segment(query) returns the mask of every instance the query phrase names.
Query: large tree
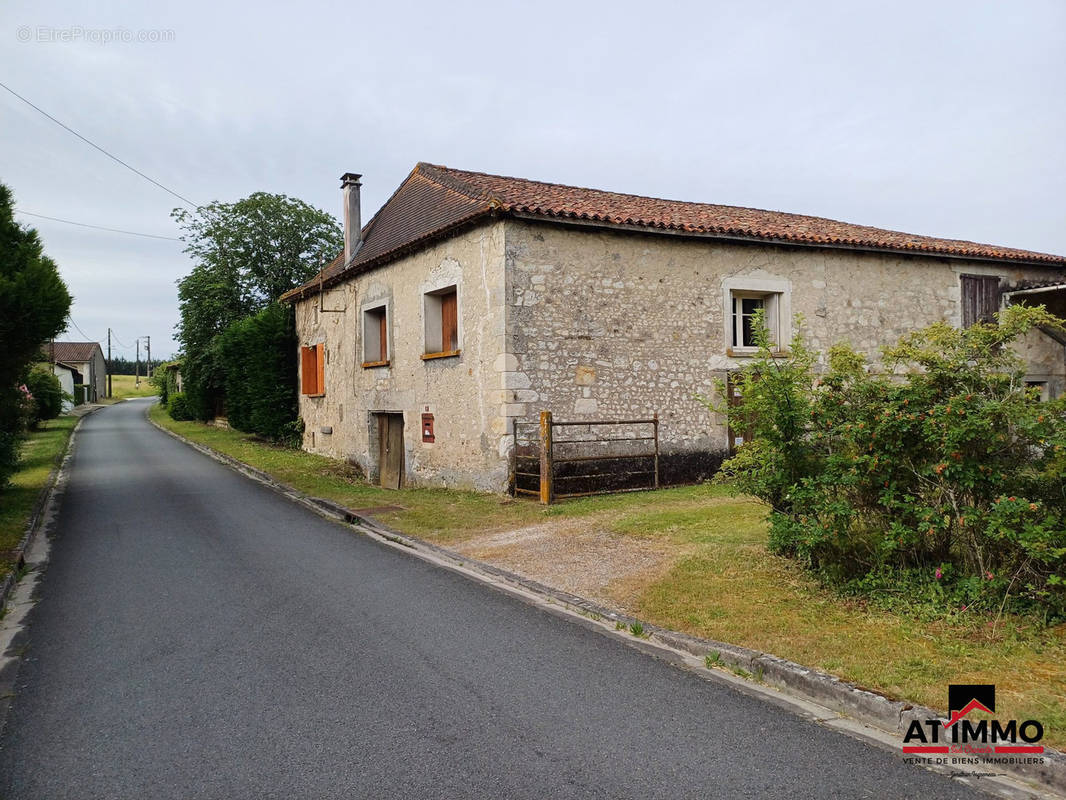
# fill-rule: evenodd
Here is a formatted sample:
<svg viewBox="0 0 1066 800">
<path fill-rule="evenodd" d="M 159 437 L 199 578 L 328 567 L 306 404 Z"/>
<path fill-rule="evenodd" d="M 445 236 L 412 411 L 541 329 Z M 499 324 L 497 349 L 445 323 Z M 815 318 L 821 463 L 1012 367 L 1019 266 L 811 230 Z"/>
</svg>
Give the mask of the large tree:
<svg viewBox="0 0 1066 800">
<path fill-rule="evenodd" d="M 24 423 L 23 394 L 18 387 L 25 380 L 30 365 L 40 358 L 40 345 L 64 330 L 72 299 L 53 261 L 46 256 L 36 230 L 23 227 L 14 220 L 13 200 L 10 190 L 0 183 L 0 487 L 7 481 L 17 459 L 17 443 Z"/>
<path fill-rule="evenodd" d="M 312 277 L 322 265 L 343 249 L 343 232 L 334 217 L 299 200 L 282 195 L 258 192 L 234 203 L 213 203 L 192 211 L 176 208 L 172 215 L 184 231 L 185 250 L 195 262 L 192 272 L 178 282 L 181 317 L 177 332 L 185 355 L 183 379 L 191 412 L 202 419 L 212 415 L 215 398 L 224 390 L 225 366 L 218 348 L 217 337 L 234 323 L 263 309 L 285 292 Z"/>
</svg>

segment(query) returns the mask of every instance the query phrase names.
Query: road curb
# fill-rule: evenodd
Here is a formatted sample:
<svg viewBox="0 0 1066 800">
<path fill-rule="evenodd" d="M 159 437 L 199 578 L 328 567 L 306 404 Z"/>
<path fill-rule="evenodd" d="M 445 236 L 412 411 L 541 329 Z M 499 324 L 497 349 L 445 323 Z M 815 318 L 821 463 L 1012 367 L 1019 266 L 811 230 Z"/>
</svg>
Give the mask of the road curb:
<svg viewBox="0 0 1066 800">
<path fill-rule="evenodd" d="M 76 435 L 84 419 L 99 410 L 102 406 L 90 410 L 80 416 L 72 429 L 64 450 L 58 457 L 44 485 L 40 491 L 31 512 L 30 518 L 25 528 L 23 536 L 14 551 L 17 557 L 14 568 L 0 584 L 0 609 L 5 608 L 8 600 L 18 581 L 18 575 L 25 566 L 25 555 L 39 531 L 45 510 L 51 499 L 59 477 L 64 469 L 73 450 Z"/>
<path fill-rule="evenodd" d="M 708 666 L 720 667 L 736 674 L 738 670 L 759 683 L 815 704 L 887 734 L 901 737 L 913 720 L 944 718 L 945 712 L 896 700 L 822 672 L 770 654 L 736 645 L 697 637 L 656 626 L 573 594 L 550 587 L 521 575 L 398 531 L 332 501 L 307 495 L 266 473 L 239 460 L 166 429 L 146 415 L 146 419 L 157 429 L 320 515 L 332 520 L 352 524 L 388 542 L 450 564 L 465 572 L 479 573 L 492 581 L 500 581 L 592 620 L 602 620 L 626 627 L 640 622 L 645 641 L 707 661 Z M 1066 797 L 1066 755 L 1050 748 L 1045 748 L 1045 764 L 996 764 L 994 768 L 1057 796 Z"/>
</svg>

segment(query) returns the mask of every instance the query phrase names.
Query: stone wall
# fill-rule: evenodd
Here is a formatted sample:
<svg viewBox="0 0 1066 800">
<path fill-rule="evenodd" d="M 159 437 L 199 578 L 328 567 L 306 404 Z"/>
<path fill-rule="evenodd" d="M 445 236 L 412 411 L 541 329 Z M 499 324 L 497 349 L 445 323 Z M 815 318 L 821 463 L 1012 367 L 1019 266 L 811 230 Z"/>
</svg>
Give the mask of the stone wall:
<svg viewBox="0 0 1066 800">
<path fill-rule="evenodd" d="M 960 274 L 996 274 L 1006 285 L 1058 278 L 1057 272 L 940 258 L 699 240 L 503 219 L 483 224 L 296 305 L 299 344 L 325 344 L 325 391 L 322 397 L 300 396 L 305 449 L 360 465 L 375 480 L 378 467 L 377 412 L 401 413 L 404 419 L 405 483 L 503 490 L 507 482 L 512 420 L 534 421 L 543 409 L 564 420 L 660 417 L 664 483 L 714 471 L 729 448 L 724 418 L 709 411 L 698 396 L 713 396 L 715 381 L 745 362 L 746 353 L 731 346 L 730 291 L 756 290 L 778 293 L 779 342 L 791 339 L 793 314 L 802 314 L 809 344 L 819 351 L 846 340 L 876 360 L 881 346 L 939 319 L 960 325 Z M 460 355 L 425 361 L 425 293 L 457 285 Z M 1032 365 L 1031 380 L 1046 382 L 1051 397 L 1066 389 L 1063 346 L 1034 331 L 1021 348 Z M 363 311 L 383 304 L 388 312 L 389 365 L 364 368 Z M 420 423 L 423 412 L 433 414 L 435 442 L 422 442 Z"/>
<path fill-rule="evenodd" d="M 791 339 L 793 314 L 803 314 L 809 344 L 819 351 L 846 340 L 876 361 L 880 347 L 939 319 L 960 325 L 960 274 L 996 274 L 1009 283 L 1058 277 L 1057 272 L 940 258 L 695 240 L 668 236 L 607 232 L 593 228 L 508 220 L 506 227 L 508 335 L 514 367 L 509 383 L 524 390 L 522 409 L 530 418 L 541 409 L 551 410 L 557 419 L 600 419 L 660 416 L 664 452 L 690 455 L 689 467 L 711 466 L 729 449 L 724 419 L 708 410 L 697 396 L 712 394 L 714 381 L 745 361 L 730 345 L 730 288 L 781 291 L 779 342 Z M 1023 349 L 1033 364 L 1033 380 L 1052 380 L 1054 394 L 1063 391 L 1063 349 L 1041 333 L 1032 333 Z"/>
<path fill-rule="evenodd" d="M 505 382 L 504 331 L 503 225 L 497 222 L 479 226 L 325 292 L 323 297 L 300 301 L 296 307 L 297 334 L 301 347 L 324 343 L 326 358 L 324 370 L 325 391 L 323 397 L 300 396 L 300 413 L 305 422 L 304 449 L 360 465 L 373 480 L 378 472 L 376 412 L 402 413 L 404 418 L 405 484 L 458 486 L 494 490 L 507 484 L 507 461 L 500 451 L 508 446 L 504 414 L 508 410 L 502 391 Z M 460 355 L 424 361 L 424 294 L 452 285 L 457 285 Z M 363 311 L 384 304 L 387 310 L 389 366 L 363 368 Z M 435 442 L 422 442 L 421 414 L 433 414 Z"/>
</svg>

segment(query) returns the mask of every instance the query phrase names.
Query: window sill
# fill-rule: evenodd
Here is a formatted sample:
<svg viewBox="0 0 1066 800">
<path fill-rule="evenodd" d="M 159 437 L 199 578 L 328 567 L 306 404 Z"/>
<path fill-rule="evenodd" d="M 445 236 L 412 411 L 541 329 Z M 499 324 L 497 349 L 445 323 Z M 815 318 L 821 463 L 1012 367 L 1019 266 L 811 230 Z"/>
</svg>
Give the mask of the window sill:
<svg viewBox="0 0 1066 800">
<path fill-rule="evenodd" d="M 320 393 L 308 394 L 303 395 L 308 398 L 321 398 L 325 396 L 324 392 Z"/>
<path fill-rule="evenodd" d="M 421 355 L 421 359 L 425 361 L 444 358 L 457 357 L 461 354 L 461 350 L 457 349 L 457 350 L 446 351 L 437 353 L 429 353 Z"/>
<path fill-rule="evenodd" d="M 360 365 L 364 369 L 377 368 L 382 367 L 386 367 L 390 366 L 390 360 L 382 360 L 384 361 L 364 362 Z"/>
<path fill-rule="evenodd" d="M 758 348 L 727 348 L 725 353 L 727 357 L 736 358 L 753 358 L 759 356 L 760 352 Z M 790 352 L 786 350 L 772 350 L 770 354 L 771 358 L 786 358 L 790 356 Z"/>
</svg>

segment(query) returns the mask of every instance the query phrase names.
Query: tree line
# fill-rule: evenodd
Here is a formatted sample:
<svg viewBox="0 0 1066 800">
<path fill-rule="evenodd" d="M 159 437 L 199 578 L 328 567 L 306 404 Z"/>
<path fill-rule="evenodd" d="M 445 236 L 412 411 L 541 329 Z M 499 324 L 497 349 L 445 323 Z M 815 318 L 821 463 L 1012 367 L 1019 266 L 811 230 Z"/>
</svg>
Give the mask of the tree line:
<svg viewBox="0 0 1066 800">
<path fill-rule="evenodd" d="M 186 252 L 194 262 L 192 271 L 178 282 L 180 309 L 179 335 L 183 393 L 168 393 L 167 404 L 172 416 L 206 420 L 225 413 L 231 426 L 279 441 L 298 441 L 301 432 L 298 417 L 296 341 L 293 309 L 276 303 L 280 295 L 309 279 L 343 249 L 343 231 L 334 217 L 299 200 L 282 195 L 259 192 L 233 203 L 215 203 L 193 210 L 175 209 L 172 215 L 182 229 Z"/>
<path fill-rule="evenodd" d="M 148 365 L 145 358 L 139 360 L 117 356 L 113 356 L 108 362 L 108 370 L 110 374 L 117 375 L 135 375 L 148 376 Z M 153 369 L 159 364 L 165 363 L 171 360 L 170 358 L 155 358 L 152 363 Z"/>
<path fill-rule="evenodd" d="M 40 360 L 42 344 L 63 332 L 72 300 L 54 262 L 45 254 L 37 230 L 20 225 L 15 219 L 13 195 L 5 185 L 0 184 L 0 489 L 5 485 L 18 465 L 20 446 L 25 430 L 36 425 L 40 420 L 57 415 L 63 399 L 58 380 L 47 367 L 35 366 Z"/>
</svg>

